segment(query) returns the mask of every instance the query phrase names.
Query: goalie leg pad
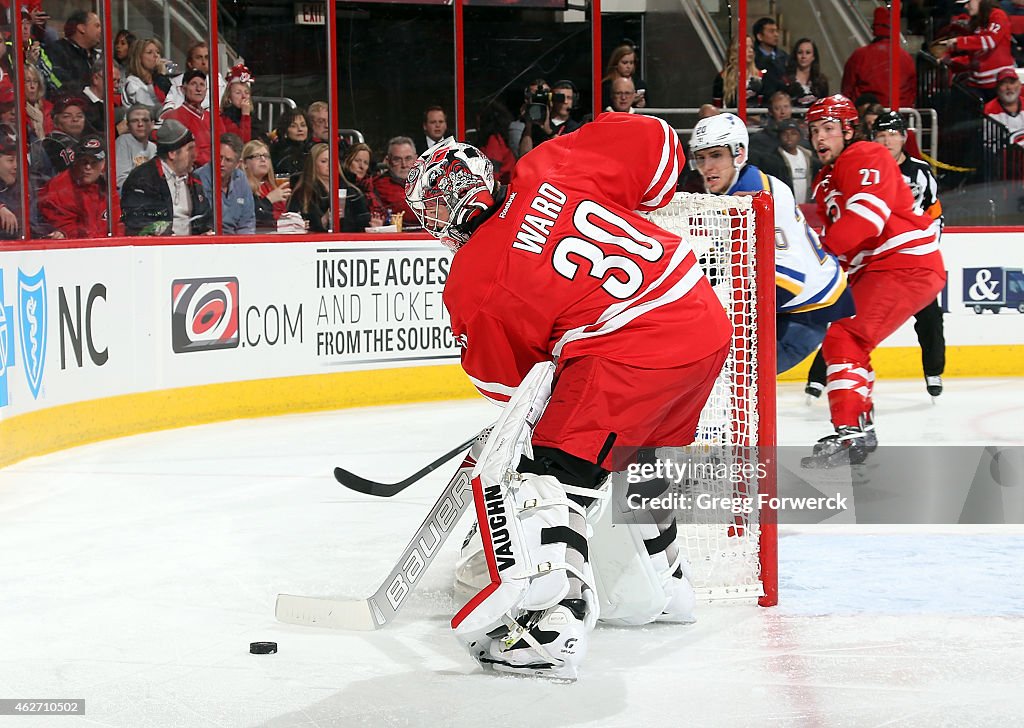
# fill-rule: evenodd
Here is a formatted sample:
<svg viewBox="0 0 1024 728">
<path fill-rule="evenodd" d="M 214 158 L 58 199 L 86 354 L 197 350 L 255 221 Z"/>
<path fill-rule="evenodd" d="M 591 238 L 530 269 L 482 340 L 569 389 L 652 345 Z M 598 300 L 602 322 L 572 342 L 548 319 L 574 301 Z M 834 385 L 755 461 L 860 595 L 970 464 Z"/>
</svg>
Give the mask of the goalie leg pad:
<svg viewBox="0 0 1024 728">
<path fill-rule="evenodd" d="M 653 511 L 629 507 L 628 491 L 612 497 L 595 521 L 591 549 L 593 568 L 600 598 L 601 621 L 622 626 L 643 625 L 657 620 L 684 623 L 694 623 L 695 597 L 691 583 L 689 567 L 676 543 L 677 530 L 674 517 L 662 522 Z M 655 481 L 637 484 L 646 497 L 657 497 L 669 486 Z"/>
</svg>

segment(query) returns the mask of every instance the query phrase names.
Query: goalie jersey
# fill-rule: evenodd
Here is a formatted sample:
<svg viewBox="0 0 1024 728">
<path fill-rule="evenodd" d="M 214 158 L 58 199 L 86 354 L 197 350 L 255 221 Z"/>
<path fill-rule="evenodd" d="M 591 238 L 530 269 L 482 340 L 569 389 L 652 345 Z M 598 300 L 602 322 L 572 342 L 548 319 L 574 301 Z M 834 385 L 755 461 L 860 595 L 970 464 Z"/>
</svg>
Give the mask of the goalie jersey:
<svg viewBox="0 0 1024 728">
<path fill-rule="evenodd" d="M 503 404 L 535 363 L 593 356 L 644 369 L 672 368 L 695 362 L 720 350 L 731 338 L 731 325 L 688 244 L 676 235 L 662 229 L 636 212 L 657 210 L 671 202 L 685 156 L 675 131 L 659 118 L 607 112 L 574 132 L 548 140 L 518 161 L 511 182 L 483 222 L 453 259 L 444 294 L 453 333 L 463 348 L 461 364 L 477 388 L 488 398 Z M 602 390 L 601 382 L 592 382 L 596 392 Z"/>
<path fill-rule="evenodd" d="M 807 224 L 788 185 L 751 165 L 745 165 L 728 193 L 767 191 L 773 196 L 775 217 L 775 258 L 776 310 L 780 313 L 800 313 L 829 307 L 843 299 L 834 316 L 824 319 L 830 321 L 853 314 L 852 305 L 843 294 L 847 286 L 846 275 L 835 257 L 824 250 L 816 234 Z"/>
</svg>

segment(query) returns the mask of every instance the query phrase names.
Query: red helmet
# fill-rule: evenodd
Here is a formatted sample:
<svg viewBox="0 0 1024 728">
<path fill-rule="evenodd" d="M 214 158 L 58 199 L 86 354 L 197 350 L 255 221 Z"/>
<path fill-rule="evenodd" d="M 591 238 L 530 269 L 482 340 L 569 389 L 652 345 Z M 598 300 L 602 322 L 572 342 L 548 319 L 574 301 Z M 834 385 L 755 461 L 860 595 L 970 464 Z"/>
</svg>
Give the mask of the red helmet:
<svg viewBox="0 0 1024 728">
<path fill-rule="evenodd" d="M 808 123 L 819 121 L 833 120 L 841 122 L 844 126 L 849 125 L 852 129 L 860 119 L 855 106 L 848 98 L 840 94 L 818 99 L 808 110 L 805 118 Z"/>
</svg>

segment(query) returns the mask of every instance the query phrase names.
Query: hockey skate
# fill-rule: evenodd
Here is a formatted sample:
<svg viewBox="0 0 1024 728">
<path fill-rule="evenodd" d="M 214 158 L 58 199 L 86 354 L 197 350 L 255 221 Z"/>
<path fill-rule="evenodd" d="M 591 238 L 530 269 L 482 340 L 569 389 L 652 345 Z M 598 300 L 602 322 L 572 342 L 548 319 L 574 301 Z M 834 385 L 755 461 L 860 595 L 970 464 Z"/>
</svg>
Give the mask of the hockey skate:
<svg viewBox="0 0 1024 728">
<path fill-rule="evenodd" d="M 933 376 L 925 376 L 926 390 L 927 392 L 933 399 L 942 394 L 943 386 L 941 375 L 937 375 Z"/>
<path fill-rule="evenodd" d="M 587 613 L 591 608 L 586 599 L 565 599 L 544 611 L 527 612 L 513 623 L 487 634 L 491 640 L 487 654 L 478 657 L 479 662 L 498 671 L 559 680 L 574 681 L 578 678 L 579 666 L 585 656 L 590 630 L 585 622 Z M 591 594 L 587 589 L 585 595 Z"/>
<path fill-rule="evenodd" d="M 820 439 L 814 447 L 813 454 L 807 457 L 801 458 L 801 467 L 809 469 L 827 469 L 849 465 L 862 464 L 866 459 L 868 452 L 865 433 L 860 427 L 841 426 L 836 429 L 836 433 Z"/>
<path fill-rule="evenodd" d="M 668 595 L 668 600 L 662 613 L 655 621 L 682 624 L 692 624 L 696 622 L 695 610 L 696 606 L 696 597 L 692 584 L 693 579 L 686 559 L 680 558 L 678 567 L 669 579 L 664 589 Z"/>
<path fill-rule="evenodd" d="M 876 451 L 878 447 L 878 441 L 874 421 L 874 407 L 872 407 L 869 412 L 865 413 L 860 416 L 860 425 L 861 429 L 864 433 L 864 443 L 867 453 L 872 453 Z"/>
</svg>

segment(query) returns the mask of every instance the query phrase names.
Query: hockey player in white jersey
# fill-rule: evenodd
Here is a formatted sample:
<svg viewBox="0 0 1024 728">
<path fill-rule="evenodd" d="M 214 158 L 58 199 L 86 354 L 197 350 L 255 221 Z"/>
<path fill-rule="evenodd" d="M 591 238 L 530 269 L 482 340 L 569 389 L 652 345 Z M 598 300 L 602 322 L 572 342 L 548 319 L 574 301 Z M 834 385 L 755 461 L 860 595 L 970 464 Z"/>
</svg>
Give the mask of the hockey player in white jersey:
<svg viewBox="0 0 1024 728">
<path fill-rule="evenodd" d="M 744 123 L 730 112 L 704 118 L 697 124 L 689 144 L 697 169 L 701 174 L 708 193 L 720 195 L 767 191 L 773 196 L 775 217 L 777 372 L 781 373 L 795 366 L 821 345 L 828 323 L 854 314 L 853 300 L 847 288 L 846 275 L 835 257 L 823 249 L 816 234 L 807 224 L 789 186 L 748 163 L 749 135 Z"/>
</svg>

